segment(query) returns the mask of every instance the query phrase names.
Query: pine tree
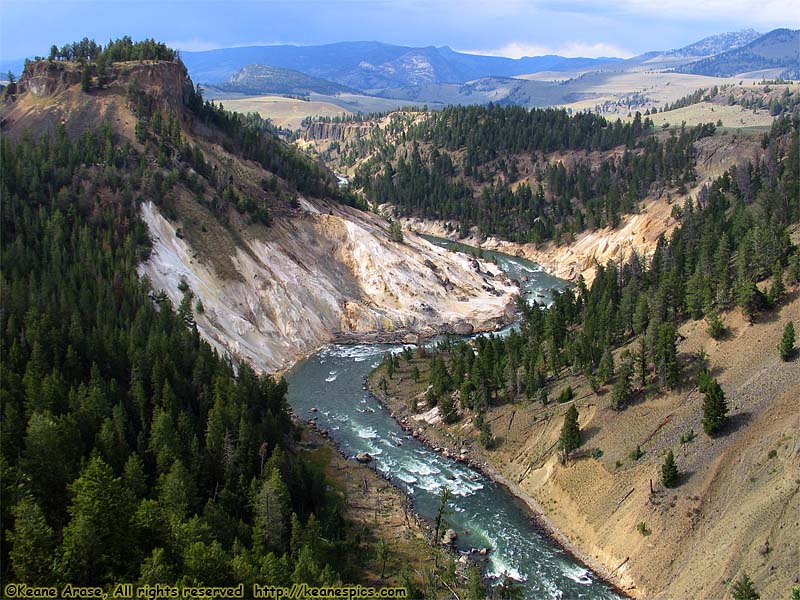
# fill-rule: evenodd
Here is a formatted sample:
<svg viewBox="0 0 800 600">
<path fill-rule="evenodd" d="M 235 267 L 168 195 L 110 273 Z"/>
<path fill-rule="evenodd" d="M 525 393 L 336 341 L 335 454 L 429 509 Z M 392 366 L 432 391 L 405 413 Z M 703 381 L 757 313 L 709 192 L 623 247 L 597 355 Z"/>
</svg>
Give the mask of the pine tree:
<svg viewBox="0 0 800 600">
<path fill-rule="evenodd" d="M 396 242 L 401 243 L 403 242 L 403 235 L 402 228 L 400 222 L 396 221 L 392 221 L 390 225 L 390 231 L 391 239 Z"/>
<path fill-rule="evenodd" d="M 390 555 L 390 551 L 389 546 L 385 538 L 381 538 L 376 545 L 376 562 L 380 567 L 380 578 L 383 579 L 385 572 L 386 564 Z"/>
<path fill-rule="evenodd" d="M 295 567 L 292 574 L 292 579 L 293 583 L 298 584 L 304 583 L 315 586 L 319 584 L 320 576 L 320 568 L 314 559 L 312 549 L 305 544 L 300 550 L 297 558 L 295 562 Z"/>
<path fill-rule="evenodd" d="M 778 347 L 780 356 L 783 361 L 789 361 L 794 356 L 795 350 L 795 346 L 796 334 L 793 322 L 789 321 L 785 326 L 781 342 Z"/>
<path fill-rule="evenodd" d="M 82 91 L 87 92 L 91 89 L 91 68 L 89 64 L 84 64 L 82 69 L 81 78 L 81 87 Z"/>
<path fill-rule="evenodd" d="M 441 416 L 446 424 L 452 424 L 457 420 L 458 414 L 451 394 L 445 392 L 439 399 L 437 405 Z"/>
<path fill-rule="evenodd" d="M 759 600 L 760 596 L 756 591 L 752 581 L 746 573 L 743 573 L 740 579 L 735 584 L 732 591 L 733 598 L 736 600 Z"/>
<path fill-rule="evenodd" d="M 144 585 L 167 584 L 173 585 L 176 579 L 172 562 L 168 557 L 164 548 L 159 547 L 153 549 L 152 553 L 141 563 L 139 572 L 140 574 L 139 582 Z"/>
<path fill-rule="evenodd" d="M 713 339 L 718 340 L 722 338 L 727 329 L 718 312 L 712 310 L 706 314 L 706 321 L 708 326 L 706 331 Z"/>
<path fill-rule="evenodd" d="M 617 379 L 612 390 L 611 401 L 611 405 L 614 410 L 621 410 L 629 401 L 632 394 L 632 389 L 630 379 L 630 368 L 627 363 L 622 365 L 619 371 Z"/>
<path fill-rule="evenodd" d="M 698 376 L 698 388 L 705 396 L 703 404 L 703 427 L 706 434 L 710 436 L 715 434 L 724 426 L 727 421 L 728 408 L 724 392 L 716 379 L 711 378 L 707 371 L 703 370 Z"/>
<path fill-rule="evenodd" d="M 441 531 L 446 528 L 446 516 L 451 512 L 447 505 L 452 494 L 450 487 L 444 486 L 440 492 L 439 501 L 439 506 L 435 518 L 435 525 L 433 543 L 434 545 L 438 545 L 441 538 Z"/>
<path fill-rule="evenodd" d="M 580 430 L 578 422 L 578 418 L 579 414 L 574 404 L 572 404 L 565 414 L 564 422 L 561 433 L 559 442 L 559 446 L 562 451 L 567 454 L 579 447 L 581 443 L 581 439 Z"/>
<path fill-rule="evenodd" d="M 14 526 L 13 530 L 8 536 L 11 546 L 9 557 L 16 580 L 25 582 L 31 585 L 47 585 L 52 583 L 53 577 L 52 566 L 53 562 L 54 534 L 52 529 L 48 524 L 40 507 L 33 499 L 24 495 L 13 508 Z"/>
<path fill-rule="evenodd" d="M 783 269 L 780 263 L 776 263 L 773 269 L 773 280 L 768 292 L 768 300 L 769 304 L 774 305 L 780 302 L 783 298 L 786 292 L 786 288 L 784 282 L 784 276 Z"/>
<path fill-rule="evenodd" d="M 613 354 L 610 348 L 606 348 L 602 356 L 598 369 L 598 376 L 603 384 L 608 384 L 614 377 L 614 372 L 615 368 Z"/>
<path fill-rule="evenodd" d="M 662 466 L 661 472 L 662 474 L 662 483 L 667 488 L 675 488 L 678 484 L 678 479 L 679 475 L 673 452 L 669 449 L 665 462 Z"/>
<path fill-rule="evenodd" d="M 290 505 L 290 499 L 288 490 L 282 479 L 280 469 L 273 469 L 271 473 L 264 479 L 253 502 L 254 519 L 253 536 L 253 548 L 260 554 L 270 551 L 282 551 L 284 547 L 289 517 Z"/>
<path fill-rule="evenodd" d="M 128 573 L 131 565 L 130 531 L 134 505 L 132 493 L 127 489 L 119 478 L 114 477 L 113 470 L 96 455 L 90 461 L 80 476 L 69 486 L 74 496 L 69 511 L 72 519 L 64 529 L 62 548 L 61 570 L 65 579 L 83 585 L 96 585 L 111 582 L 114 574 Z"/>
<path fill-rule="evenodd" d="M 698 378 L 698 386 L 700 390 L 705 396 L 703 403 L 703 430 L 708 435 L 713 435 L 719 431 L 724 426 L 728 419 L 728 404 L 725 398 L 725 393 L 717 380 L 710 377 L 706 371 L 702 371 Z"/>
</svg>

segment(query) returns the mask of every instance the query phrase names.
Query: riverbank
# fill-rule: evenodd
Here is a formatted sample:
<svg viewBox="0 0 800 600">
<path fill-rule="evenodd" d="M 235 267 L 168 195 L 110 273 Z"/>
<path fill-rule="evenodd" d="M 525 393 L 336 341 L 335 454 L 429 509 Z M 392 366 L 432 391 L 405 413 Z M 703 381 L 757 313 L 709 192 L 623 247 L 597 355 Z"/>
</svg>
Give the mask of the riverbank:
<svg viewBox="0 0 800 600">
<path fill-rule="evenodd" d="M 328 484 L 340 494 L 343 500 L 343 516 L 353 529 L 361 532 L 363 551 L 359 559 L 361 567 L 356 583 L 371 586 L 389 587 L 403 584 L 399 575 L 405 565 L 419 567 L 437 558 L 440 549 L 431 547 L 427 542 L 429 535 L 427 524 L 415 515 L 405 494 L 370 468 L 353 460 L 339 449 L 333 440 L 318 431 L 306 421 L 294 415 L 294 421 L 301 424 L 301 438 L 296 442 L 295 449 L 309 454 L 311 462 L 323 469 Z M 382 539 L 391 549 L 383 577 L 376 557 Z"/>
<path fill-rule="evenodd" d="M 669 233 L 678 223 L 671 215 L 673 205 L 664 199 L 644 201 L 641 212 L 624 216 L 618 228 L 607 227 L 603 229 L 583 232 L 568 243 L 558 245 L 552 241 L 539 244 L 514 242 L 493 237 L 480 238 L 474 232 L 464 238 L 459 238 L 457 230 L 447 226 L 447 222 L 409 218 L 402 219 L 404 227 L 411 231 L 443 238 L 478 248 L 523 257 L 539 264 L 554 276 L 574 282 L 581 276 L 588 282 L 593 281 L 596 265 L 611 262 L 622 263 L 635 253 L 648 257 L 654 252 L 660 235 Z"/>
<path fill-rule="evenodd" d="M 800 577 L 796 558 L 800 553 L 800 541 L 790 533 L 800 527 L 800 466 L 796 459 L 800 450 L 800 417 L 795 406 L 800 393 L 800 370 L 795 362 L 782 362 L 775 351 L 787 320 L 800 321 L 800 291 L 792 288 L 779 308 L 763 315 L 751 326 L 737 310 L 723 315 L 729 334 L 719 342 L 710 338 L 702 321 L 691 321 L 680 327 L 679 359 L 684 367 L 684 381 L 676 391 L 647 394 L 623 411 L 612 410 L 607 388 L 593 392 L 584 377 L 567 375 L 549 385 L 550 398 L 571 385 L 577 398 L 570 403 L 509 402 L 492 405 L 485 418 L 497 443 L 493 450 L 483 450 L 471 413 L 459 410 L 457 422 L 447 425 L 425 402 L 430 360 L 402 360 L 390 379 L 383 366 L 371 375 L 370 386 L 396 418 L 432 448 L 476 466 L 528 504 L 532 513 L 575 555 L 633 597 L 663 599 L 684 597 L 715 599 L 728 596 L 732 582 L 747 572 L 764 598 L 786 598 Z M 702 433 L 702 395 L 694 387 L 694 361 L 701 350 L 727 396 L 731 425 L 722 435 L 712 438 Z M 572 402 L 578 407 L 583 446 L 565 466 L 560 463 L 555 450 L 565 410 Z M 681 476 L 677 489 L 663 489 L 659 472 L 669 449 L 674 451 Z"/>
<path fill-rule="evenodd" d="M 489 452 L 481 448 L 477 440 L 478 432 L 473 428 L 468 429 L 472 435 L 457 435 L 449 428 L 436 427 L 442 424 L 441 418 L 429 416 L 436 410 L 419 413 L 413 412 L 404 398 L 399 395 L 383 394 L 378 382 L 384 375 L 385 367 L 379 367 L 370 374 L 365 383 L 367 389 L 386 409 L 405 431 L 434 451 L 449 459 L 463 463 L 491 480 L 520 502 L 534 525 L 555 544 L 588 568 L 622 596 L 634 598 L 635 584 L 628 578 L 620 576 L 617 569 L 612 568 L 587 552 L 564 533 L 548 515 L 541 504 L 497 469 Z M 404 381 L 401 375 L 400 384 Z"/>
</svg>

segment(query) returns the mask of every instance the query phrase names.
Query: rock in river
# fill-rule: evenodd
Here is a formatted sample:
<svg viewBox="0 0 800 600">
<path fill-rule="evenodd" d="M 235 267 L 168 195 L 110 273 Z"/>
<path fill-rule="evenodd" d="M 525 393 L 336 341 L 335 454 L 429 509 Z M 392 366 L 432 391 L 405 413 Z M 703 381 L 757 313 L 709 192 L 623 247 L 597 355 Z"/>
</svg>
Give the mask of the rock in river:
<svg viewBox="0 0 800 600">
<path fill-rule="evenodd" d="M 359 462 L 363 463 L 367 463 L 372 462 L 373 458 L 370 454 L 365 452 L 361 452 L 356 455 L 356 460 Z"/>
</svg>

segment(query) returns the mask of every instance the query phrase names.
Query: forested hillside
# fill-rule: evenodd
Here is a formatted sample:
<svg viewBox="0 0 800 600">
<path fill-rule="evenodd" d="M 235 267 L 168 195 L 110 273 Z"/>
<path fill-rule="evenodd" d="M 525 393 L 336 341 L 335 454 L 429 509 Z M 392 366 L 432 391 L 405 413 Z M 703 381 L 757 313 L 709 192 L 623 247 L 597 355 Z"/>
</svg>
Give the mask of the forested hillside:
<svg viewBox="0 0 800 600">
<path fill-rule="evenodd" d="M 630 122 L 610 122 L 589 112 L 572 116 L 564 110 L 490 106 L 486 107 L 455 107 L 431 114 L 403 132 L 400 144 L 389 144 L 358 169 L 354 184 L 363 188 L 372 201 L 394 205 L 399 215 L 457 222 L 464 236 L 474 226 L 481 236 L 493 235 L 518 242 L 540 242 L 618 223 L 623 215 L 639 211 L 639 202 L 651 193 L 683 192 L 695 182 L 695 142 L 714 133 L 715 125 L 709 124 L 656 135 L 649 118 L 638 115 Z"/>
<path fill-rule="evenodd" d="M 434 356 L 428 401 L 446 415 L 455 413 L 450 392 L 458 389 L 461 407 L 480 414 L 491 404 L 522 398 L 548 403 L 550 384 L 566 372 L 583 373 L 597 389 L 604 384 L 614 384 L 610 400 L 615 408 L 622 410 L 639 393 L 677 387 L 686 375 L 677 354 L 677 327 L 687 319 L 706 319 L 714 337 L 724 336 L 719 314 L 738 306 L 750 320 L 782 302 L 787 286 L 800 283 L 800 253 L 789 240 L 788 227 L 800 221 L 800 136 L 796 117 L 781 116 L 763 140 L 764 155 L 760 162 L 731 168 L 709 186 L 704 186 L 695 202 L 689 201 L 677 211 L 680 224 L 668 239 L 663 236 L 652 258 L 633 255 L 628 263 L 601 265 L 590 288 L 581 279 L 575 288 L 556 295 L 552 307 L 519 305 L 524 314 L 522 331 L 500 338 L 479 338 L 473 346 L 461 344 L 451 349 L 449 364 Z M 614 366 L 613 349 L 633 341 L 635 345 L 622 364 Z M 766 279 L 769 285 L 756 285 Z"/>
<path fill-rule="evenodd" d="M 370 377 L 372 389 L 418 437 L 446 453 L 464 453 L 484 466 L 552 524 L 608 569 L 614 569 L 633 597 L 739 598 L 741 589 L 753 590 L 749 597 L 787 598 L 799 592 L 795 581 L 797 541 L 791 524 L 797 513 L 797 403 L 800 375 L 797 365 L 796 331 L 800 317 L 800 252 L 796 245 L 800 212 L 800 136 L 797 117 L 782 116 L 763 139 L 757 160 L 731 167 L 674 212 L 679 223 L 669 235 L 662 237 L 652 257 L 635 254 L 626 262 L 600 265 L 590 286 L 579 278 L 574 288 L 555 294 L 552 306 L 520 304 L 522 328 L 504 335 L 441 343 L 437 351 L 387 357 Z"/>
<path fill-rule="evenodd" d="M 343 519 L 343 497 L 327 485 L 323 467 L 293 447 L 297 432 L 286 409 L 286 382 L 255 374 L 246 364 L 231 364 L 199 337 L 194 317 L 205 309 L 187 288 L 178 307 L 137 277 L 136 265 L 149 256 L 151 241 L 138 209 L 150 199 L 169 214 L 177 197 L 188 195 L 226 220 L 235 215 L 247 222 L 269 224 L 272 212 L 286 211 L 298 191 L 341 199 L 330 174 L 274 136 L 266 122 L 227 113 L 193 92 L 186 103 L 166 97 L 161 79 L 146 88 L 125 78 L 141 69 L 183 70 L 175 54 L 154 43 L 123 39 L 103 49 L 88 41 L 52 51 L 54 62 L 30 62 L 18 86 L 25 93 L 34 78 L 81 82 L 81 89 L 67 89 L 88 124 L 96 117 L 92 111 L 107 85 L 127 85 L 121 98 L 138 118 L 132 140 L 114 121 L 71 138 L 69 121 L 36 138 L 21 132 L 19 123 L 6 121 L 1 150 L 2 240 L 0 391 L 2 395 L 2 579 L 41 586 L 62 582 L 99 585 L 123 581 L 196 585 L 305 582 L 314 585 L 359 580 L 361 533 Z M 261 188 L 235 180 L 222 162 L 209 160 L 184 132 L 188 126 L 231 151 L 266 167 Z M 32 114 L 21 122 L 47 132 L 50 116 Z M 13 111 L 17 90 L 6 98 L 6 108 Z M 116 60 L 157 61 L 139 67 Z"/>
</svg>

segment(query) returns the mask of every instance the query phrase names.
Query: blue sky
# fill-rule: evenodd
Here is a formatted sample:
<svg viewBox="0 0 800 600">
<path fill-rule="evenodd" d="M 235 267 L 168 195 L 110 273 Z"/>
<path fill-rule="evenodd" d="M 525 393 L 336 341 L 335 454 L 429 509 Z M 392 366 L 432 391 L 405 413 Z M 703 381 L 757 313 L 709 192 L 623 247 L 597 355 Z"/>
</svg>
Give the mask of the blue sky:
<svg viewBox="0 0 800 600">
<path fill-rule="evenodd" d="M 305 45 L 342 41 L 371 40 L 414 46 L 447 45 L 457 50 L 512 56 L 554 53 L 570 56 L 631 56 L 645 51 L 678 47 L 711 34 L 751 27 L 764 32 L 777 27 L 800 28 L 800 11 L 795 0 L 572 0 L 253 0 L 246 1 L 148 0 L 62 0 L 58 2 L 35 0 L 0 0 L 0 61 L 47 53 L 51 43 L 60 44 L 87 36 L 101 42 L 127 34 L 137 39 L 152 37 L 184 50 L 199 50 L 232 46 L 289 43 Z"/>
</svg>

